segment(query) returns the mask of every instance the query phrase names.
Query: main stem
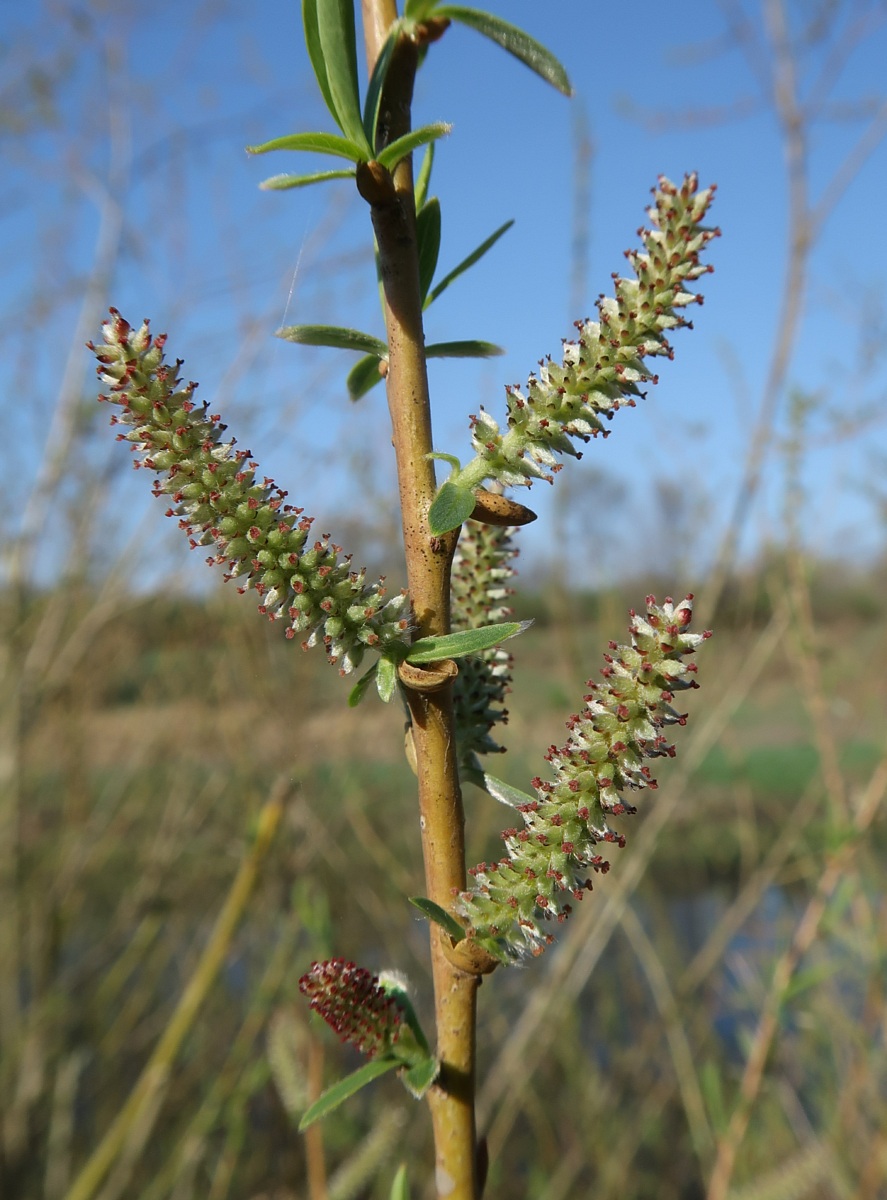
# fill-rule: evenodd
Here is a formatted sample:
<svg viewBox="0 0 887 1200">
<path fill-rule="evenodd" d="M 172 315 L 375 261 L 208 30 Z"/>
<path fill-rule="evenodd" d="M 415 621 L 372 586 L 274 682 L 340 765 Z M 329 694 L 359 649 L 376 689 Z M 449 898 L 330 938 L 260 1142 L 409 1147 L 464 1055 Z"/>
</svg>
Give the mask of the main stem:
<svg viewBox="0 0 887 1200">
<path fill-rule="evenodd" d="M 412 165 L 407 158 L 394 170 L 392 180 L 367 168 L 358 184 L 370 203 L 384 291 L 389 354 L 387 392 L 397 466 L 408 583 L 420 637 L 449 633 L 450 608 L 449 579 L 456 534 L 439 540 L 430 535 L 427 516 L 435 491 L 431 414 L 424 346 Z M 474 1103 L 476 999 L 479 976 L 448 959 L 438 926 L 431 924 L 431 950 L 440 1074 L 429 1094 L 435 1141 L 437 1196 L 443 1200 L 479 1200 Z M 437 905 L 449 910 L 454 892 L 466 888 L 464 818 L 457 766 L 450 685 L 433 693 L 407 688 L 419 790 L 420 819 L 427 894 Z M 382 101 L 380 125 L 388 142 L 410 130 L 413 84 L 419 53 L 415 43 L 402 37 L 391 62 Z M 362 0 L 365 42 L 370 72 L 397 14 L 395 0 Z"/>
</svg>

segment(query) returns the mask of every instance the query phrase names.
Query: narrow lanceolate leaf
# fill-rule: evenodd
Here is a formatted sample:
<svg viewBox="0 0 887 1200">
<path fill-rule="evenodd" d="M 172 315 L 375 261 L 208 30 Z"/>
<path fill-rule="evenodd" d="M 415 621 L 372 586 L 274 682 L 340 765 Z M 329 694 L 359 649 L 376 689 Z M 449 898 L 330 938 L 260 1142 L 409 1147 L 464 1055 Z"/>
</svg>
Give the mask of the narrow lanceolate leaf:
<svg viewBox="0 0 887 1200">
<path fill-rule="evenodd" d="M 301 1132 L 336 1109 L 346 1100 L 367 1085 L 388 1072 L 403 1065 L 398 1059 L 393 1057 L 375 1058 L 330 1087 L 305 1113 L 301 1119 L 298 1127 Z"/>
<path fill-rule="evenodd" d="M 453 127 L 443 121 L 418 128 L 390 143 L 378 156 L 378 162 L 390 171 L 394 169 L 399 162 L 419 147 L 428 144 L 449 133 Z"/>
<path fill-rule="evenodd" d="M 389 1200 L 410 1200 L 410 1196 L 408 1182 L 406 1164 L 402 1163 L 399 1167 L 395 1177 L 393 1181 L 389 1196 Z"/>
<path fill-rule="evenodd" d="M 380 366 L 384 360 L 380 355 L 370 354 L 359 359 L 348 375 L 346 381 L 349 397 L 353 401 L 359 400 L 381 381 Z"/>
<path fill-rule="evenodd" d="M 483 776 L 485 789 L 491 797 L 510 807 L 515 808 L 535 801 L 536 797 L 525 792 L 485 772 Z"/>
<path fill-rule="evenodd" d="M 418 21 L 424 19 L 435 7 L 436 0 L 406 0 L 404 11 L 405 18 Z"/>
<path fill-rule="evenodd" d="M 417 228 L 420 286 L 420 292 L 423 302 L 431 285 L 437 265 L 441 238 L 441 216 L 440 203 L 437 197 L 431 197 L 417 212 Z"/>
<path fill-rule="evenodd" d="M 385 41 L 376 61 L 369 83 L 363 111 L 363 127 L 365 136 L 371 149 L 375 154 L 378 117 L 382 92 L 394 49 L 401 30 L 400 21 L 395 21 L 390 28 Z"/>
<path fill-rule="evenodd" d="M 450 272 L 430 291 L 424 305 L 426 308 L 445 291 L 448 286 L 457 278 L 483 257 L 487 252 L 514 223 L 512 218 L 503 224 Z"/>
<path fill-rule="evenodd" d="M 427 147 L 416 178 L 414 189 L 416 208 L 418 213 L 426 202 L 432 172 L 434 156 L 434 146 L 431 142 Z"/>
<path fill-rule="evenodd" d="M 455 5 L 444 5 L 434 9 L 435 17 L 453 20 L 472 28 L 499 44 L 564 95 L 571 96 L 573 90 L 565 69 L 554 55 L 524 31 L 490 13 Z"/>
<path fill-rule="evenodd" d="M 525 621 L 521 622 L 504 622 L 438 636 L 422 638 L 413 643 L 407 656 L 407 661 L 414 663 L 431 662 L 447 658 L 457 658 L 481 652 L 524 632 L 534 622 Z"/>
<path fill-rule="evenodd" d="M 397 671 L 396 664 L 391 658 L 381 658 L 377 665 L 376 684 L 379 695 L 383 702 L 387 703 L 392 699 L 397 687 Z"/>
<path fill-rule="evenodd" d="M 446 481 L 439 490 L 429 510 L 429 527 L 432 534 L 438 537 L 461 526 L 472 515 L 476 502 L 473 489 L 461 487 L 457 484 Z"/>
<path fill-rule="evenodd" d="M 264 190 L 284 190 L 303 187 L 332 180 L 351 178 L 355 177 L 355 170 L 334 170 L 330 171 L 314 173 L 305 175 L 281 174 L 270 177 L 259 184 L 260 188 Z"/>
<path fill-rule="evenodd" d="M 430 920 L 442 927 L 455 943 L 461 942 L 465 935 L 465 930 L 453 916 L 441 907 L 426 897 L 415 897 L 410 899 L 410 903 L 416 907 Z"/>
<path fill-rule="evenodd" d="M 495 344 L 479 340 L 468 339 L 432 344 L 426 347 L 426 358 L 482 358 L 505 355 L 505 349 Z"/>
<path fill-rule="evenodd" d="M 349 707 L 355 707 L 359 705 L 369 686 L 375 679 L 378 663 L 375 663 L 360 679 L 349 694 L 348 701 Z"/>
<path fill-rule="evenodd" d="M 256 155 L 278 150 L 311 152 L 331 155 L 348 159 L 356 163 L 366 160 L 366 153 L 363 145 L 337 135 L 319 132 L 281 136 L 256 146 L 246 146 L 247 153 Z"/>
<path fill-rule="evenodd" d="M 329 84 L 325 58 L 320 36 L 318 20 L 318 0 L 303 0 L 302 6 L 303 24 L 307 49 L 314 73 L 328 110 L 335 120 L 339 123 Z"/>
<path fill-rule="evenodd" d="M 282 328 L 276 332 L 275 336 L 298 344 L 330 347 L 372 354 L 379 358 L 388 355 L 387 345 L 373 336 L 350 328 L 321 325 L 296 325 Z"/>
<path fill-rule="evenodd" d="M 359 98 L 354 10 L 353 0 L 317 0 L 317 17 L 319 36 L 325 63 L 329 90 L 336 119 L 345 136 L 358 143 L 364 143 L 368 156 L 372 153 L 363 129 Z"/>
</svg>

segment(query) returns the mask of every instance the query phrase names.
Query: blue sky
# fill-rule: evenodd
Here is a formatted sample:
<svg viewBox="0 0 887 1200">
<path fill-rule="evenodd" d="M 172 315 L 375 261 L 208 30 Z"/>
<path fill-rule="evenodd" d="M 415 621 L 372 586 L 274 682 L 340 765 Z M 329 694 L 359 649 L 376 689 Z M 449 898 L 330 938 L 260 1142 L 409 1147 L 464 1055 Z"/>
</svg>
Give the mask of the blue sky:
<svg viewBox="0 0 887 1200">
<path fill-rule="evenodd" d="M 268 472 L 326 526 L 352 503 L 391 518 L 384 487 L 392 464 L 381 388 L 353 407 L 342 388 L 352 358 L 339 352 L 295 347 L 272 337 L 279 324 L 326 321 L 381 333 L 365 206 L 345 183 L 280 194 L 257 191 L 266 175 L 315 166 L 305 155 L 246 156 L 243 146 L 299 130 L 332 129 L 306 62 L 297 3 L 259 0 L 248 6 L 199 2 L 75 10 L 46 1 L 2 10 L 1 94 L 17 120 L 0 126 L 6 167 L 0 189 L 0 233 L 7 270 L 0 290 L 3 414 L 16 455 L 17 487 L 34 477 L 66 362 L 69 385 L 80 370 L 72 346 L 95 251 L 109 162 L 116 163 L 121 224 L 107 302 L 170 333 L 169 348 Z M 596 562 L 572 554 L 578 579 L 609 577 L 629 555 L 633 573 L 676 560 L 682 573 L 700 569 L 719 540 L 736 493 L 777 335 L 789 227 L 784 143 L 767 92 L 768 50 L 758 3 L 743 7 L 757 52 L 745 55 L 728 4 L 665 6 L 642 0 L 623 6 L 493 0 L 488 7 L 543 40 L 564 63 L 577 91 L 569 102 L 477 34 L 455 27 L 432 49 L 417 82 L 413 121 L 450 120 L 454 133 L 439 146 L 433 184 L 443 209 L 442 271 L 448 269 L 508 217 L 517 224 L 487 258 L 428 311 L 428 341 L 475 336 L 502 344 L 506 358 L 431 365 L 436 443 L 440 450 L 468 457 L 467 417 L 480 403 L 501 416 L 504 384 L 522 382 L 544 354 L 553 354 L 623 263 L 657 176 L 693 170 L 720 189 L 712 216 L 724 233 L 709 251 L 717 273 L 702 280 L 706 305 L 693 313 L 696 329 L 674 336 L 676 355 L 639 409 L 617 413 L 609 440 L 590 444 L 581 464 L 568 463 L 554 490 L 538 484 L 525 499 L 545 517 L 566 477 L 578 495 L 567 518 L 570 535 L 595 532 Z M 887 145 L 880 141 L 860 166 L 814 243 L 799 335 L 793 349 L 777 429 L 784 435 L 788 389 L 802 389 L 819 398 L 803 460 L 803 534 L 811 546 L 852 559 L 881 550 L 883 533 L 869 489 L 877 490 L 885 461 L 884 260 L 878 221 L 887 173 Z M 847 2 L 824 47 L 812 41 L 798 54 L 798 91 L 809 100 L 854 28 L 866 31 L 835 76 L 823 118 L 810 126 L 809 171 L 813 203 L 884 105 L 887 28 L 884 4 Z M 777 444 L 766 460 L 765 485 L 748 521 L 743 547 L 748 554 L 782 537 L 786 464 Z M 583 117 L 591 140 L 582 303 L 570 309 L 576 274 L 576 132 Z M 152 504 L 142 476 L 116 484 L 112 517 L 120 534 Z M 27 62 L 44 67 L 45 109 L 31 122 L 34 88 L 22 85 Z M 93 422 L 83 454 L 97 465 L 110 453 L 102 421 Z M 527 539 L 529 557 L 544 562 L 550 535 L 541 520 Z M 794 35 L 829 5 L 790 4 Z M 665 486 L 687 507 L 669 530 L 659 500 Z M 88 361 L 77 386 L 91 391 Z"/>
</svg>

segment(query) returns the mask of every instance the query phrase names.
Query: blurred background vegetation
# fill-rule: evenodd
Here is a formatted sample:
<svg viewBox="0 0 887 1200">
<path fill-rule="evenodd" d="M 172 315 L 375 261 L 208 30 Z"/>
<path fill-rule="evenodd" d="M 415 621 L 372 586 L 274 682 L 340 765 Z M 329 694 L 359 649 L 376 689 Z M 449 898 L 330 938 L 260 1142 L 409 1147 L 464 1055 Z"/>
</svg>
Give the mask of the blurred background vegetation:
<svg viewBox="0 0 887 1200">
<path fill-rule="evenodd" d="M 313 1096 L 357 1061 L 308 1016 L 296 982 L 312 959 L 336 954 L 409 973 L 421 1012 L 430 1019 L 427 931 L 403 899 L 423 892 L 413 781 L 402 754 L 403 718 L 396 704 L 345 707 L 346 687 L 315 653 L 302 655 L 232 590 L 177 571 L 185 550 L 162 539 L 160 508 L 121 474 L 127 463 L 96 412 L 83 340 L 95 334 L 114 281 L 142 262 L 163 273 L 120 200 L 113 152 L 97 195 L 103 224 L 89 271 L 67 259 L 64 216 L 49 230 L 28 303 L 6 314 L 0 334 L 15 369 L 4 406 L 3 534 L 6 564 L 0 601 L 0 1195 L 3 1199 L 310 1200 L 383 1197 L 406 1146 L 418 1197 L 431 1153 L 427 1113 L 386 1077 L 303 1138 L 294 1127 Z M 489 1197 L 876 1200 L 887 1195 L 887 851 L 883 804 L 887 781 L 887 549 L 851 559 L 824 556 L 809 518 L 805 462 L 824 436 L 863 442 L 884 424 L 883 394 L 847 411 L 852 397 L 794 388 L 790 366 L 808 294 L 811 252 L 823 213 L 809 200 L 808 116 L 793 85 L 803 32 L 839 69 L 853 41 L 880 30 L 884 5 L 765 2 L 759 70 L 771 74 L 773 111 L 784 140 L 789 196 L 781 320 L 746 445 L 735 505 L 703 566 L 687 549 L 712 535 L 710 498 L 723 484 L 702 459 L 690 484 L 663 468 L 651 500 L 630 476 L 608 477 L 583 464 L 554 488 L 551 537 L 524 562 L 513 607 L 537 623 L 518 643 L 506 757 L 492 769 L 525 788 L 614 638 L 646 594 L 698 594 L 699 623 L 717 630 L 698 657 L 702 690 L 687 699 L 690 722 L 612 862 L 552 949 L 527 971 L 498 971 L 482 984 L 480 1116 L 491 1154 Z M 117 46 L 100 3 L 58 10 L 84 42 L 47 39 L 3 60 L 3 149 L 25 162 L 34 130 L 68 147 L 71 177 L 85 164 L 61 115 L 86 42 L 119 84 Z M 363 499 L 324 508 L 337 539 L 398 586 L 402 576 L 390 487 L 367 460 L 364 431 L 356 427 L 347 460 Z M 218 402 L 245 387 L 249 437 L 291 414 L 287 396 L 261 394 L 252 335 L 275 321 L 242 298 L 242 349 L 230 355 Z M 576 553 L 611 509 L 633 510 L 644 559 L 627 569 L 602 556 L 598 582 L 576 574 Z M 467 788 L 471 861 L 494 856 L 503 810 Z M 43 378 L 37 330 L 74 305 L 69 356 L 59 378 Z M 752 555 L 737 552 L 765 473 L 783 509 Z M 354 286 L 355 260 L 332 250 L 326 269 L 307 275 L 322 307 Z M 865 366 L 884 365 L 883 308 L 873 303 L 859 328 Z M 870 496 L 873 523 L 887 513 L 887 490 L 876 472 L 853 482 Z M 884 134 L 884 96 L 860 114 L 870 143 Z M 579 123 L 575 194 L 582 197 L 592 157 Z M 26 445 L 35 456 L 25 497 L 17 464 Z M 226 123 L 210 136 L 238 146 L 250 139 Z M 174 205 L 159 176 L 151 192 L 159 213 Z M 105 1146 L 107 1172 L 92 1186 L 89 1166 Z M 171 223 L 161 252 L 174 262 L 179 226 Z M 679 352 L 690 357 L 704 338 L 703 320 Z M 220 11 L 210 4 L 191 14 L 208 29 Z M 780 14 L 798 36 L 780 37 Z"/>
</svg>

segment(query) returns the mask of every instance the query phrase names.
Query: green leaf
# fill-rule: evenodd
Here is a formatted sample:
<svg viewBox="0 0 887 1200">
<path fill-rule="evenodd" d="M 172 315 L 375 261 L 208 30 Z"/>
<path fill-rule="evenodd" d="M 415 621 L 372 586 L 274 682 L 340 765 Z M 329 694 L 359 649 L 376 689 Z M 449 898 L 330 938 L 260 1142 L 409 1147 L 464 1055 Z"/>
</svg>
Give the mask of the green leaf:
<svg viewBox="0 0 887 1200">
<path fill-rule="evenodd" d="M 428 919 L 441 926 L 456 944 L 465 938 L 465 930 L 453 916 L 441 907 L 426 897 L 413 897 L 409 902 L 419 909 Z"/>
<path fill-rule="evenodd" d="M 360 110 L 353 0 L 316 0 L 318 29 L 334 116 L 346 137 L 364 146 L 368 158 L 372 156 L 372 151 L 364 133 Z"/>
<path fill-rule="evenodd" d="M 378 118 L 383 88 L 396 43 L 401 31 L 401 21 L 395 21 L 389 29 L 386 39 L 378 56 L 369 83 L 363 111 L 363 128 L 366 139 L 375 155 Z"/>
<path fill-rule="evenodd" d="M 388 349 L 385 343 L 371 335 L 349 328 L 322 325 L 295 325 L 282 328 L 276 332 L 275 336 L 298 344 L 330 347 L 373 354 L 378 358 L 387 357 Z"/>
<path fill-rule="evenodd" d="M 435 497 L 429 510 L 428 521 L 432 535 L 439 536 L 462 525 L 471 515 L 477 502 L 473 490 L 448 481 L 442 484 Z"/>
<path fill-rule="evenodd" d="M 306 45 L 314 73 L 329 112 L 338 123 L 338 119 L 328 80 L 326 63 L 320 37 L 318 21 L 318 0 L 303 0 L 302 7 L 303 23 Z"/>
<path fill-rule="evenodd" d="M 348 375 L 346 381 L 349 396 L 352 401 L 357 401 L 381 381 L 382 377 L 379 372 L 379 366 L 383 358 L 373 353 L 360 358 Z"/>
<path fill-rule="evenodd" d="M 422 20 L 434 10 L 436 0 L 406 0 L 404 12 L 404 17 L 418 21 Z"/>
<path fill-rule="evenodd" d="M 417 213 L 417 229 L 420 283 L 420 293 L 423 301 L 431 285 L 438 260 L 441 236 L 441 216 L 440 203 L 437 197 L 431 197 Z"/>
<path fill-rule="evenodd" d="M 434 146 L 432 142 L 427 146 L 414 186 L 415 203 L 417 212 L 422 208 L 425 203 L 430 182 L 434 157 Z"/>
<path fill-rule="evenodd" d="M 417 1064 L 404 1071 L 400 1075 L 401 1080 L 415 1099 L 422 1099 L 437 1077 L 440 1070 L 440 1061 L 434 1057 L 428 1057 Z"/>
<path fill-rule="evenodd" d="M 373 1059 L 351 1074 L 330 1087 L 303 1115 L 298 1126 L 300 1132 L 324 1117 L 361 1089 L 384 1074 L 402 1065 L 398 1059 L 386 1056 Z"/>
<path fill-rule="evenodd" d="M 432 289 L 427 298 L 424 307 L 428 307 L 457 278 L 483 257 L 487 252 L 514 223 L 512 218 L 502 225 L 461 262 Z"/>
<path fill-rule="evenodd" d="M 448 18 L 474 29 L 497 43 L 566 96 L 571 96 L 573 91 L 565 69 L 554 55 L 524 31 L 490 13 L 455 5 L 444 5 L 435 9 L 435 17 Z"/>
<path fill-rule="evenodd" d="M 501 803 L 515 808 L 521 805 L 536 803 L 537 798 L 484 772 L 483 777 L 483 786 L 489 795 Z"/>
<path fill-rule="evenodd" d="M 836 962 L 822 963 L 804 970 L 799 971 L 793 976 L 781 998 L 781 1004 L 787 1004 L 805 991 L 817 986 L 834 975 L 840 968 L 840 964 Z"/>
<path fill-rule="evenodd" d="M 729 1115 L 725 1101 L 723 1085 L 719 1068 L 714 1060 L 708 1059 L 703 1064 L 699 1074 L 700 1086 L 713 1131 L 717 1134 L 724 1132 L 728 1126 Z"/>
<path fill-rule="evenodd" d="M 270 177 L 259 184 L 260 188 L 264 190 L 284 190 L 302 187 L 321 182 L 337 179 L 355 178 L 355 170 L 333 170 L 331 171 L 302 175 L 282 174 Z"/>
<path fill-rule="evenodd" d="M 420 146 L 425 145 L 449 133 L 452 129 L 452 125 L 442 122 L 424 126 L 405 135 L 390 143 L 377 157 L 377 161 L 391 172 L 400 161 Z"/>
<path fill-rule="evenodd" d="M 431 662 L 449 658 L 452 659 L 482 652 L 524 632 L 534 622 L 530 621 L 497 623 L 443 635 L 421 638 L 412 644 L 406 657 L 408 662 L 415 663 Z"/>
<path fill-rule="evenodd" d="M 348 703 L 349 707 L 357 707 L 362 700 L 370 684 L 375 678 L 378 667 L 378 661 L 361 677 L 352 689 L 348 697 Z"/>
<path fill-rule="evenodd" d="M 389 1196 L 389 1200 L 410 1200 L 406 1164 L 401 1164 L 398 1169 L 392 1184 Z"/>
<path fill-rule="evenodd" d="M 259 145 L 246 147 L 247 153 L 256 155 L 278 150 L 288 150 L 321 153 L 345 158 L 357 163 L 367 160 L 364 148 L 350 140 L 334 134 L 315 132 L 282 136 Z"/>
<path fill-rule="evenodd" d="M 391 659 L 383 656 L 377 664 L 376 683 L 377 689 L 381 699 L 386 703 L 390 701 L 396 691 L 398 679 L 397 674 L 397 664 Z"/>
<path fill-rule="evenodd" d="M 426 358 L 481 358 L 505 355 L 505 350 L 498 345 L 484 341 L 470 339 L 432 344 L 426 347 Z"/>
</svg>

